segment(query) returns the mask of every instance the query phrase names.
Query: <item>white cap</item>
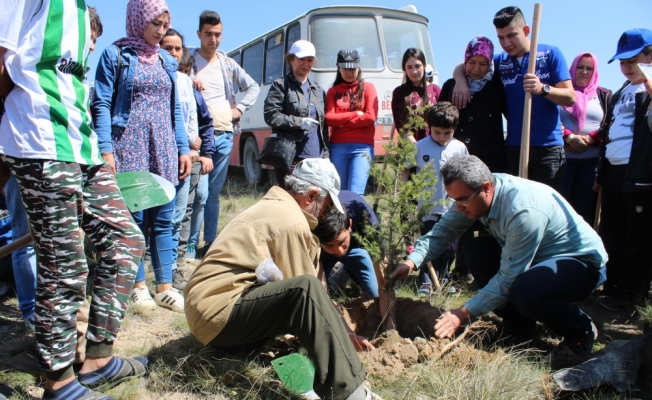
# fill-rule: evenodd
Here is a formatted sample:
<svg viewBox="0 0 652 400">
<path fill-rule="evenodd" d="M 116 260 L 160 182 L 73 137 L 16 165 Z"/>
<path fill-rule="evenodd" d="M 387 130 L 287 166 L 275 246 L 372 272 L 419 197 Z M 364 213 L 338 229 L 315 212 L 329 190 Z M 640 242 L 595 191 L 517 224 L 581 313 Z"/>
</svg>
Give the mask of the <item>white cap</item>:
<svg viewBox="0 0 652 400">
<path fill-rule="evenodd" d="M 344 213 L 343 209 L 338 197 L 341 185 L 339 176 L 334 166 L 329 160 L 320 158 L 309 158 L 301 161 L 297 164 L 292 174 L 295 177 L 315 185 L 327 191 L 330 195 L 333 203 L 340 213 Z"/>
<path fill-rule="evenodd" d="M 310 42 L 306 40 L 297 40 L 291 47 L 289 53 L 295 55 L 297 58 L 314 57 L 316 58 L 316 51 L 314 45 Z"/>
</svg>

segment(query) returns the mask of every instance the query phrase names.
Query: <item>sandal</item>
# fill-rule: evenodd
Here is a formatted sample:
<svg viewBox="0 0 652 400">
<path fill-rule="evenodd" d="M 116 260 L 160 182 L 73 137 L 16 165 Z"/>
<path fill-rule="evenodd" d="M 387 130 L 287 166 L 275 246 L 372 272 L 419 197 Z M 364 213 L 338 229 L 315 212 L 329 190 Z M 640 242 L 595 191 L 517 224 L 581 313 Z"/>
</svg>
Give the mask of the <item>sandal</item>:
<svg viewBox="0 0 652 400">
<path fill-rule="evenodd" d="M 122 366 L 116 374 L 110 378 L 98 380 L 97 382 L 90 384 L 84 384 L 87 388 L 93 389 L 100 388 L 100 390 L 108 390 L 129 379 L 141 376 L 146 373 L 146 366 L 136 358 L 121 358 L 123 362 Z"/>
</svg>

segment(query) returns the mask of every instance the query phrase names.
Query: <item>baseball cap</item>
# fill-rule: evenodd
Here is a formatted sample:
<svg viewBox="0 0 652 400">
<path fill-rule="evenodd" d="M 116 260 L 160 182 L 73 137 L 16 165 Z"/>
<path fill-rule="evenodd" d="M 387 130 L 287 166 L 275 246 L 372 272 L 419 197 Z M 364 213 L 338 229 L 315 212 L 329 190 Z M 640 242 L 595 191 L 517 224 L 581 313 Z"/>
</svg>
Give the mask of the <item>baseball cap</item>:
<svg viewBox="0 0 652 400">
<path fill-rule="evenodd" d="M 337 66 L 341 68 L 350 69 L 355 69 L 360 68 L 360 59 L 357 50 L 340 50 L 337 56 Z"/>
<path fill-rule="evenodd" d="M 626 59 L 634 57 L 643 50 L 646 46 L 652 45 L 652 31 L 647 29 L 633 29 L 627 31 L 622 34 L 618 42 L 617 50 L 616 54 L 607 62 L 610 63 L 616 59 Z"/>
<path fill-rule="evenodd" d="M 306 40 L 297 40 L 291 47 L 289 53 L 294 55 L 299 58 L 312 57 L 316 57 L 316 51 L 314 45 L 310 42 Z"/>
<path fill-rule="evenodd" d="M 340 213 L 344 213 L 343 209 L 338 197 L 341 185 L 339 176 L 334 166 L 329 160 L 320 158 L 309 158 L 301 161 L 297 164 L 292 174 L 295 177 L 315 185 L 325 190 L 330 194 L 332 202 Z"/>
</svg>

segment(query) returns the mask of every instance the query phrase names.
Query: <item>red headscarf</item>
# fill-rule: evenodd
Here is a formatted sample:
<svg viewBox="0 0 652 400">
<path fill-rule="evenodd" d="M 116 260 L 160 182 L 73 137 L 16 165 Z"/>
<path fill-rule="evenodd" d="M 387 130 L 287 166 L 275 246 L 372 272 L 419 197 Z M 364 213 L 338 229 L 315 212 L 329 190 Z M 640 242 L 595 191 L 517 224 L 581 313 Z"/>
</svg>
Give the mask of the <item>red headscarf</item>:
<svg viewBox="0 0 652 400">
<path fill-rule="evenodd" d="M 154 64 L 158 59 L 159 44 L 151 45 L 144 40 L 142 36 L 145 29 L 155 18 L 166 12 L 170 17 L 170 28 L 171 26 L 171 15 L 165 0 L 129 0 L 127 7 L 126 25 L 127 37 L 120 39 L 113 43 L 119 46 L 129 46 L 135 49 L 138 54 L 138 58 L 141 63 L 148 64 Z"/>
<path fill-rule="evenodd" d="M 584 126 L 586 115 L 588 101 L 596 96 L 598 87 L 599 77 L 597 65 L 599 64 L 597 58 L 594 54 L 587 52 L 579 54 L 574 60 L 570 68 L 570 73 L 575 93 L 575 102 L 573 106 L 567 107 L 565 105 L 564 109 L 568 110 L 573 118 L 577 123 L 578 132 L 581 131 Z M 581 59 L 586 56 L 591 58 L 594 70 L 587 86 L 581 87 L 576 84 L 576 73 L 577 67 Z"/>
</svg>

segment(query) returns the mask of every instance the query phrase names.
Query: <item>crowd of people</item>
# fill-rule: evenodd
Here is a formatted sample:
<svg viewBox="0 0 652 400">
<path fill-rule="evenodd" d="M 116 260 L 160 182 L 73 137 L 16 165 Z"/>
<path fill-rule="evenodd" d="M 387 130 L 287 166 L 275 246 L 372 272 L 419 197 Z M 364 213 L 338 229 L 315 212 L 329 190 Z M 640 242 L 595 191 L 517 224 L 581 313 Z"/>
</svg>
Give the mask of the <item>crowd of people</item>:
<svg viewBox="0 0 652 400">
<path fill-rule="evenodd" d="M 383 297 L 384 275 L 354 235 L 380 222 L 363 197 L 373 160 L 378 98 L 374 85 L 363 79 L 358 49 L 342 49 L 338 54 L 336 79 L 328 90 L 309 79 L 317 51 L 307 39 L 294 42 L 287 53 L 288 74 L 274 81 L 264 102 L 264 119 L 285 151 L 275 169 L 277 182 L 259 202 L 230 221 L 218 235 L 219 195 L 227 178 L 228 162 L 241 117 L 258 100 L 259 86 L 238 63 L 219 49 L 224 28 L 218 12 L 204 11 L 198 18 L 199 49 L 186 49 L 183 34 L 171 28 L 172 14 L 164 0 L 128 0 L 125 36 L 104 49 L 96 68 L 93 91 L 88 89 L 86 59 L 103 30 L 98 13 L 82 1 L 47 0 L 43 2 L 5 1 L 0 22 L 0 93 L 3 109 L 0 133 L 1 241 L 31 233 L 35 242 L 0 261 L 0 272 L 13 272 L 19 304 L 27 329 L 35 332 L 40 364 L 46 375 L 44 399 L 110 399 L 93 388 L 110 386 L 147 371 L 147 357 L 118 358 L 112 349 L 128 304 L 150 309 L 161 307 L 185 313 L 192 334 L 203 344 L 218 347 L 240 346 L 286 333 L 297 336 L 315 365 L 314 397 L 330 399 L 380 399 L 371 390 L 356 351 L 374 349 L 367 339 L 352 331 L 328 296 L 327 281 L 338 262 L 369 298 Z M 650 114 L 652 86 L 636 65 L 652 63 L 652 30 L 634 29 L 622 34 L 611 62 L 618 59 L 627 83 L 614 93 L 599 86 L 598 59 L 590 52 L 579 53 L 569 67 L 558 47 L 540 44 L 536 50 L 536 73 L 527 73 L 530 29 L 519 7 L 505 7 L 492 19 L 503 52 L 495 54 L 492 40 L 480 35 L 468 42 L 463 61 L 441 88 L 433 81 L 423 50 L 409 47 L 402 56 L 403 82 L 392 93 L 391 107 L 396 131 L 415 147 L 415 162 L 402 173 L 404 180 L 431 165 L 439 177 L 433 207 L 422 222 L 421 239 L 405 242 L 408 257 L 388 278 L 403 279 L 419 268 L 419 294 L 428 297 L 434 288 L 425 263 L 433 262 L 440 278 L 475 284 L 479 290 L 463 307 L 445 312 L 435 323 L 438 337 L 450 337 L 473 318 L 494 310 L 513 336 L 526 338 L 539 320 L 565 339 L 564 344 L 581 356 L 589 355 L 598 331 L 589 316 L 575 305 L 603 286 L 599 303 L 613 311 L 646 297 L 652 281 L 645 228 L 652 223 L 652 121 Z M 115 174 L 133 171 L 156 173 L 176 187 L 172 202 L 131 213 L 120 194 Z M 525 92 L 533 98 L 529 181 L 518 177 Z M 270 258 L 284 279 L 261 284 L 255 270 Z M 98 265 L 89 275 L 82 230 L 99 255 Z M 155 279 L 152 293 L 146 283 L 145 253 L 150 254 Z M 194 272 L 179 267 L 180 260 L 202 260 Z M 593 229 L 600 192 L 600 225 Z M 89 323 L 80 331 L 77 315 Z M 198 248 L 202 224 L 205 244 Z M 507 136 L 503 132 L 503 115 L 507 121 Z M 446 273 L 455 258 L 454 272 Z"/>
</svg>

